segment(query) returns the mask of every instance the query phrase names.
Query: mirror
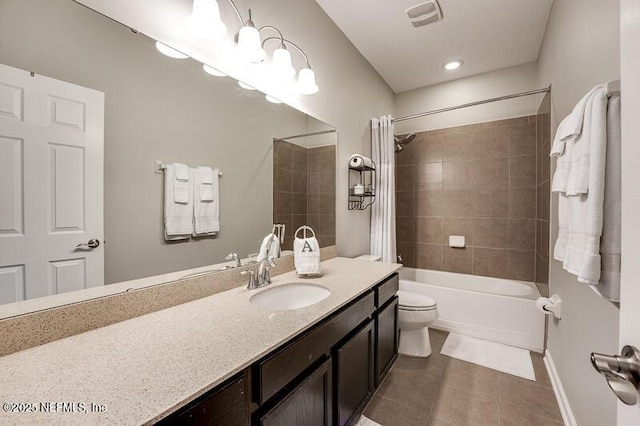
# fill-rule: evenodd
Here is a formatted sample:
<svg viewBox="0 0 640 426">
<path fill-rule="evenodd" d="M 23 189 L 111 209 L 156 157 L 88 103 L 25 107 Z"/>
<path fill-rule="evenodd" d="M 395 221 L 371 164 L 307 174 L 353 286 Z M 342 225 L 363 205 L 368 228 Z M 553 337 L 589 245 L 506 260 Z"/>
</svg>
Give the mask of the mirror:
<svg viewBox="0 0 640 426">
<path fill-rule="evenodd" d="M 172 59 L 157 52 L 155 41 L 70 0 L 4 0 L 0 5 L 0 61 L 3 65 L 0 83 L 0 304 L 74 291 L 79 294 L 74 301 L 106 294 L 110 284 L 223 263 L 227 254 L 235 251 L 242 259 L 258 251 L 260 241 L 276 223 L 285 223 L 290 243 L 295 226 L 305 221 L 320 231 L 322 246 L 335 244 L 335 148 L 337 136 L 334 128 L 286 105 L 268 102 L 261 92 L 243 89 L 232 78 L 211 76 L 203 71 L 202 65 L 190 59 Z M 156 161 L 217 168 L 223 173 L 219 179 L 220 231 L 215 235 L 172 242 L 164 241 L 163 209 L 164 174 L 155 172 Z M 306 194 L 305 218 L 293 210 L 294 196 L 301 207 L 303 192 L 286 192 L 284 170 L 291 171 L 291 185 L 294 181 L 293 150 L 289 170 L 284 165 L 287 148 L 279 149 L 273 139 L 286 143 L 308 143 L 306 186 L 315 192 L 319 178 L 323 191 Z M 30 151 L 31 85 L 42 86 L 43 82 L 55 86 L 34 110 L 42 112 L 42 122 L 34 124 L 45 128 L 41 152 Z M 91 130 L 97 108 L 92 102 L 103 95 L 103 143 L 98 160 L 90 163 L 90 149 L 82 142 L 96 136 Z M 150 285 L 180 278 L 176 274 L 139 281 L 138 285 Z M 55 254 L 41 253 L 33 248 L 58 244 Z M 104 271 L 92 267 L 93 257 L 104 258 Z M 92 233 L 87 228 L 104 217 L 103 224 Z M 86 245 L 91 238 L 101 243 L 96 249 Z M 36 212 L 42 225 L 34 226 L 31 221 Z M 59 239 L 54 243 L 46 242 L 51 235 Z M 291 195 L 288 215 L 286 194 Z M 323 134 L 286 138 L 319 132 Z M 31 237 L 38 228 L 42 235 Z"/>
</svg>

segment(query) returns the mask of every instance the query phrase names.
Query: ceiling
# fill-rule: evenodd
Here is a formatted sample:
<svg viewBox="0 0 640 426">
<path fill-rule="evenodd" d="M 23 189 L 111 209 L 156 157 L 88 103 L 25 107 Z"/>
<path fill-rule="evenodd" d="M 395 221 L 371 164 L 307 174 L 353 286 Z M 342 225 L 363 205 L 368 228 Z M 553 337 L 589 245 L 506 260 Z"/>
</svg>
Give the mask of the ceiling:
<svg viewBox="0 0 640 426">
<path fill-rule="evenodd" d="M 396 93 L 537 60 L 553 0 L 439 0 L 444 20 L 414 29 L 404 10 L 425 0 L 315 0 Z M 452 59 L 463 59 L 465 64 L 459 69 L 451 72 L 443 70 L 442 64 Z"/>
</svg>

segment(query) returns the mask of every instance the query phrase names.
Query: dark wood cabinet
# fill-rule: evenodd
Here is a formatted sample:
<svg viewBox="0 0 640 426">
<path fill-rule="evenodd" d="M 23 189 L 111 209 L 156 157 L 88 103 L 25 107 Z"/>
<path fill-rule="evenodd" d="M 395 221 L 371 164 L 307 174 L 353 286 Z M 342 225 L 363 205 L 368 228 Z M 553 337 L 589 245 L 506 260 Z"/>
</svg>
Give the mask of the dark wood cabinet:
<svg viewBox="0 0 640 426">
<path fill-rule="evenodd" d="M 247 384 L 245 373 L 233 378 L 221 386 L 207 393 L 194 401 L 181 410 L 158 423 L 160 425 L 221 426 L 249 426 L 249 414 Z"/>
<path fill-rule="evenodd" d="M 355 423 L 366 404 L 370 399 L 375 391 L 374 376 L 374 323 L 370 320 L 363 325 L 359 330 L 333 352 L 335 385 L 334 390 L 334 407 L 335 425 L 349 425 Z"/>
<path fill-rule="evenodd" d="M 332 376 L 331 359 L 329 358 L 316 369 L 275 406 L 259 418 L 259 425 L 264 426 L 292 426 L 296 425 L 315 426 L 330 426 L 332 421 Z"/>
<path fill-rule="evenodd" d="M 399 335 L 398 324 L 398 300 L 397 296 L 393 296 L 389 302 L 374 315 L 375 321 L 375 384 L 377 388 L 388 372 L 397 357 L 398 351 L 398 339 Z"/>
</svg>

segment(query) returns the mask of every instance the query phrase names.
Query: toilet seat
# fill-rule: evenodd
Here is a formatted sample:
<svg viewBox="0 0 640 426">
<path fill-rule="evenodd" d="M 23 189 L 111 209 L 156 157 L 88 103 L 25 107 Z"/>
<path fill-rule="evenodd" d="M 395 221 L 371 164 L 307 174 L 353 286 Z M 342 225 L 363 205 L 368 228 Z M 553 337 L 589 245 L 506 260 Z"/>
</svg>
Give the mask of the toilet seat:
<svg viewBox="0 0 640 426">
<path fill-rule="evenodd" d="M 437 309 L 437 304 L 435 300 L 429 297 L 408 291 L 400 290 L 397 293 L 399 300 L 399 309 L 407 311 L 428 311 L 432 310 Z"/>
</svg>

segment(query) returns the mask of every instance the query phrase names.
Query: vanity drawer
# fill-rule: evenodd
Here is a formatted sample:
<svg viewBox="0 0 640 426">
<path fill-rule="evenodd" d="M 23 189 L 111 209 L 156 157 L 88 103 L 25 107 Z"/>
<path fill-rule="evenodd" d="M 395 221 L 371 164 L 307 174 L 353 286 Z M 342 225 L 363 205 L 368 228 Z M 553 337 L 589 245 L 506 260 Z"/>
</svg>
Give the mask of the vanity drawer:
<svg viewBox="0 0 640 426">
<path fill-rule="evenodd" d="M 374 308 L 374 295 L 371 291 L 318 326 L 255 365 L 254 375 L 256 379 L 254 383 L 255 398 L 258 405 L 263 403 L 283 388 L 323 355 L 328 354 L 333 346 L 355 329 L 360 324 L 372 315 Z"/>
<path fill-rule="evenodd" d="M 399 275 L 395 273 L 385 281 L 377 286 L 375 289 L 376 299 L 376 307 L 380 307 L 382 306 L 395 295 L 399 288 Z"/>
</svg>

